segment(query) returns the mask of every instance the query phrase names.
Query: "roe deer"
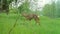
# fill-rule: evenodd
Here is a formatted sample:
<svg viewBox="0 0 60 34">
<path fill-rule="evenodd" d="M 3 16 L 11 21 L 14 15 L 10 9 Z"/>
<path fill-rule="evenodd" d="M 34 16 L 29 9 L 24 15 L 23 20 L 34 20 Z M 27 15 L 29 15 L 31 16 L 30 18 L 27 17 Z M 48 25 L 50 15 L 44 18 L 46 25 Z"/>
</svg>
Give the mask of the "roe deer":
<svg viewBox="0 0 60 34">
<path fill-rule="evenodd" d="M 22 13 L 22 17 L 23 15 L 26 19 L 31 21 L 33 18 L 36 22 L 36 23 L 40 25 L 40 21 L 39 23 L 40 20 L 38 15 L 34 14 L 30 14 Z"/>
</svg>

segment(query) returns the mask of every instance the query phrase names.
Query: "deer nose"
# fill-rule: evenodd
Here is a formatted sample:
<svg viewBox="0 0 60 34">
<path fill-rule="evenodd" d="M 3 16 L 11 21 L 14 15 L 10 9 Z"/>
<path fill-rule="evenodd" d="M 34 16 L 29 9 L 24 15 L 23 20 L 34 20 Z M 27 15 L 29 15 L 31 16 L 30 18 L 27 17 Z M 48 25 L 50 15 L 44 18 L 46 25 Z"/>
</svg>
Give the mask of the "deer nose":
<svg viewBox="0 0 60 34">
<path fill-rule="evenodd" d="M 38 17 L 40 17 L 39 15 Z"/>
</svg>

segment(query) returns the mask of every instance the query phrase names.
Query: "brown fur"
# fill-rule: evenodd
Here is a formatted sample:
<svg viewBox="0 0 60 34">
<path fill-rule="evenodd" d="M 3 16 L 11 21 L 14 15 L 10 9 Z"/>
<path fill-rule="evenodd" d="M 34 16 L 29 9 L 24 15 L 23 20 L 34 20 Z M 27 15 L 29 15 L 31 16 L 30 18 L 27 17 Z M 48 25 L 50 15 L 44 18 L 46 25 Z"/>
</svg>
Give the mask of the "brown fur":
<svg viewBox="0 0 60 34">
<path fill-rule="evenodd" d="M 27 20 L 31 20 L 34 19 L 38 25 L 39 24 L 41 23 L 39 22 L 40 20 L 38 16 L 39 15 L 34 14 L 30 14 L 22 13 L 22 17 L 23 15 Z"/>
</svg>

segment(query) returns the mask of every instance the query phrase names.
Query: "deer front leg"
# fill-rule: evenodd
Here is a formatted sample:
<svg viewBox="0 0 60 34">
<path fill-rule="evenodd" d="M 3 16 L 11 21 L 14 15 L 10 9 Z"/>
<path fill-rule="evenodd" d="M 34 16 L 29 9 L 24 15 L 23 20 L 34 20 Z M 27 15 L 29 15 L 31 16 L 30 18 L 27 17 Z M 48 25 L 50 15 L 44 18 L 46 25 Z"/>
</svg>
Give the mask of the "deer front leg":
<svg viewBox="0 0 60 34">
<path fill-rule="evenodd" d="M 36 23 L 40 25 L 40 20 L 39 19 L 35 19 Z"/>
</svg>

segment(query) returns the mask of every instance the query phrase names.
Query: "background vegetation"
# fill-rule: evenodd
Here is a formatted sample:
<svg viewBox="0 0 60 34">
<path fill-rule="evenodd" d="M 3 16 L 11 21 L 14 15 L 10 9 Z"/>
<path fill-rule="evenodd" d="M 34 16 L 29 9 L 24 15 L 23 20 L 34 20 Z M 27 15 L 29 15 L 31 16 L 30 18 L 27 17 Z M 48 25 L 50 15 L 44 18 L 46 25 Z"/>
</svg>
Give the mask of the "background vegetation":
<svg viewBox="0 0 60 34">
<path fill-rule="evenodd" d="M 24 0 L 19 1 L 19 2 L 21 2 L 22 4 L 18 7 L 17 3 L 18 4 L 18 0 L 0 0 L 0 34 L 9 34 L 10 29 L 12 28 L 17 18 L 19 19 L 17 21 L 15 26 L 12 31 L 10 32 L 10 34 L 60 34 L 60 7 L 59 6 L 60 6 L 60 1 L 59 0 L 57 0 L 57 2 L 54 1 L 52 1 L 52 3 L 51 4 L 46 4 L 43 8 L 42 10 L 39 11 L 38 8 L 34 12 L 33 9 L 32 10 L 30 9 L 30 3 L 32 2 L 28 0 L 25 0 L 25 1 Z M 40 23 L 41 25 L 38 25 L 35 23 L 34 19 L 32 19 L 31 21 L 26 20 L 25 17 L 22 16 L 21 15 L 22 12 L 25 12 L 29 14 L 29 13 L 31 14 L 33 13 L 39 15 L 40 17 L 39 17 L 40 18 Z M 36 0 L 33 0 L 34 2 L 37 2 Z M 14 6 L 12 6 L 13 4 Z M 24 1 L 24 2 L 23 2 Z M 13 3 L 14 2 L 14 3 Z M 36 5 L 35 5 L 36 6 Z M 14 7 L 15 6 L 15 7 Z M 19 17 L 19 18 L 18 17 Z"/>
</svg>

